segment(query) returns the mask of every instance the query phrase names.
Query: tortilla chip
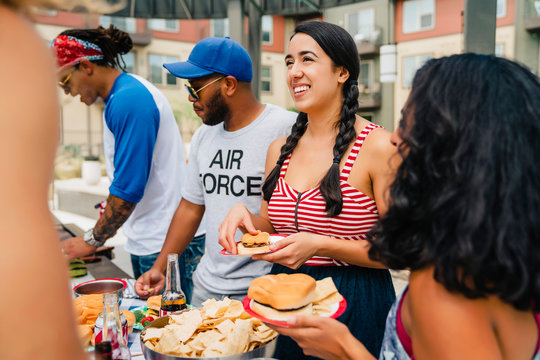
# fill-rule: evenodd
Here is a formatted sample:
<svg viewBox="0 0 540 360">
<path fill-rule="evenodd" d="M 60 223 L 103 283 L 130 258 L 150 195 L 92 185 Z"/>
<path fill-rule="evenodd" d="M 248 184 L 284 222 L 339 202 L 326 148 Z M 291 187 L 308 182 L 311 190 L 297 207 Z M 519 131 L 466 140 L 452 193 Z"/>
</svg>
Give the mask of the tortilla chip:
<svg viewBox="0 0 540 360">
<path fill-rule="evenodd" d="M 323 279 L 316 282 L 315 297 L 313 301 L 315 303 L 316 303 L 334 293 L 338 293 L 338 291 L 331 277 L 328 277 Z"/>
<path fill-rule="evenodd" d="M 145 333 L 143 337 L 143 341 L 146 341 L 152 339 L 159 339 L 162 335 L 165 330 L 165 328 L 162 328 L 148 327 L 145 332 Z"/>
<path fill-rule="evenodd" d="M 226 320 L 216 325 L 216 327 L 221 333 L 222 334 L 227 334 L 231 332 L 235 325 L 234 322 L 229 319 L 226 319 Z"/>
<path fill-rule="evenodd" d="M 181 350 L 181 345 L 180 341 L 175 334 L 171 329 L 165 329 L 165 330 L 160 338 L 158 345 L 156 346 L 156 350 L 163 353 L 168 354 L 178 354 Z"/>
</svg>

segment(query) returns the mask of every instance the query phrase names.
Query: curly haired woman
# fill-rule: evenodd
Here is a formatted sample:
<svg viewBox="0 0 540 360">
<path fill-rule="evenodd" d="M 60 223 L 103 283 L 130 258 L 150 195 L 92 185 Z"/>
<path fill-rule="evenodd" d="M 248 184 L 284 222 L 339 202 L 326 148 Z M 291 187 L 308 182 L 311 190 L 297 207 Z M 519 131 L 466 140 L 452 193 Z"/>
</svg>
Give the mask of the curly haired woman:
<svg viewBox="0 0 540 360">
<path fill-rule="evenodd" d="M 540 317 L 537 306 L 540 302 L 540 149 L 540 85 L 536 76 L 527 69 L 509 60 L 487 55 L 463 54 L 428 61 L 417 73 L 399 127 L 392 139 L 403 159 L 391 189 L 391 202 L 387 212 L 370 235 L 372 247 L 368 255 L 394 269 L 411 269 L 410 284 L 394 304 L 388 316 L 380 359 L 504 359 L 521 360 L 540 359 Z M 345 326 L 331 319 L 308 317 L 297 317 L 292 328 L 276 328 L 281 333 L 293 337 L 306 353 L 329 359 L 370 359 L 374 358 Z"/>
</svg>

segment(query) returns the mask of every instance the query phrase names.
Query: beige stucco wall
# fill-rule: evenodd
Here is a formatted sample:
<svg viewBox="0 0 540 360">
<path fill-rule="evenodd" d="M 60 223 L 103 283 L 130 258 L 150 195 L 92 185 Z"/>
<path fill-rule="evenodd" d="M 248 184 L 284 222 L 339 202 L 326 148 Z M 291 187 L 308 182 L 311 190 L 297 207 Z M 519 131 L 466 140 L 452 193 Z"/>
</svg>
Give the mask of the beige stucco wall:
<svg viewBox="0 0 540 360">
<path fill-rule="evenodd" d="M 277 105 L 287 109 L 293 107 L 294 105 L 291 95 L 289 93 L 286 80 L 287 74 L 287 70 L 284 59 L 284 54 L 265 52 L 263 52 L 261 59 L 262 66 L 271 66 L 271 92 L 261 92 L 260 98 L 263 103 L 269 103 Z"/>
<path fill-rule="evenodd" d="M 394 111 L 395 127 L 396 129 L 401 117 L 400 112 L 409 94 L 410 88 L 404 87 L 403 82 L 403 57 L 429 54 L 434 58 L 455 54 L 462 53 L 464 46 L 463 34 L 454 34 L 452 35 L 444 36 L 405 42 L 397 43 L 397 79 L 394 89 Z M 496 44 L 504 44 L 503 56 L 510 59 L 514 57 L 514 26 L 497 27 L 496 34 Z"/>
</svg>

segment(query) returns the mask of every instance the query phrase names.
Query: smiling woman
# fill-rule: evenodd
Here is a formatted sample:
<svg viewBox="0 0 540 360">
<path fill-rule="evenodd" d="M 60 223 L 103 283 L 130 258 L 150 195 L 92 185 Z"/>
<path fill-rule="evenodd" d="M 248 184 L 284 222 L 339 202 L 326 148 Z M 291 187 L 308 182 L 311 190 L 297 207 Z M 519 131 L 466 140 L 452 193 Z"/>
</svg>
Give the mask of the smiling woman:
<svg viewBox="0 0 540 360">
<path fill-rule="evenodd" d="M 338 289 L 350 305 L 339 320 L 349 326 L 354 334 L 364 342 L 370 351 L 378 353 L 382 340 L 385 317 L 395 297 L 393 286 L 388 270 L 382 269 L 383 265 L 368 258 L 365 235 L 386 210 L 386 191 L 392 179 L 396 152 L 390 142 L 390 133 L 356 114 L 358 107 L 359 56 L 354 40 L 343 28 L 329 23 L 314 21 L 298 25 L 290 41 L 285 61 L 288 87 L 296 107 L 300 112 L 289 136 L 277 140 L 269 147 L 266 164 L 266 180 L 263 186 L 263 202 L 258 216 L 253 215 L 244 207 L 232 208 L 221 226 L 223 234 L 232 233 L 240 224 L 253 234 L 255 229 L 288 236 L 271 246 L 272 254 L 254 255 L 253 259 L 273 262 L 272 273 L 305 273 L 318 280 L 331 276 Z M 290 338 L 279 337 L 276 357 L 282 359 L 301 359 L 305 357 L 300 347 Z"/>
</svg>

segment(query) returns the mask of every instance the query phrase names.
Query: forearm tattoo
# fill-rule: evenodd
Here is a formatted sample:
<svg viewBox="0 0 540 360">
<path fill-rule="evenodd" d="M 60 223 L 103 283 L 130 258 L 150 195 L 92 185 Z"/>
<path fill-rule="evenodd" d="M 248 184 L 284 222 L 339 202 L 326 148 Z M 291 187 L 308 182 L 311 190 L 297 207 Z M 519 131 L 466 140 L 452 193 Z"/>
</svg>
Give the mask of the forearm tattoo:
<svg viewBox="0 0 540 360">
<path fill-rule="evenodd" d="M 136 205 L 136 203 L 126 201 L 113 195 L 109 194 L 104 213 L 99 219 L 94 228 L 94 238 L 99 241 L 104 241 L 114 236 L 118 230 L 129 217 L 133 211 Z"/>
</svg>

